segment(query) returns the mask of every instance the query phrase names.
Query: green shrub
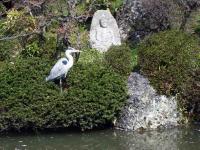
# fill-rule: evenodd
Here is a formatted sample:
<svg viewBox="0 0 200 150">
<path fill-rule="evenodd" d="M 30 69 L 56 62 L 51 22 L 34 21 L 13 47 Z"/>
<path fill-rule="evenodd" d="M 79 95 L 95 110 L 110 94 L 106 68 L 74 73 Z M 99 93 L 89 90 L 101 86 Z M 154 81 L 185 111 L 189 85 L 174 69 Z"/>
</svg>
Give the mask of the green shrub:
<svg viewBox="0 0 200 150">
<path fill-rule="evenodd" d="M 69 76 L 69 85 L 70 87 L 68 93 L 68 98 L 71 98 L 74 106 L 74 111 L 76 111 L 78 115 L 76 122 L 76 126 L 82 126 L 87 129 L 90 129 L 96 127 L 100 127 L 106 124 L 110 124 L 113 119 L 117 116 L 125 101 L 127 96 L 126 91 L 126 80 L 114 72 L 111 69 L 104 66 L 100 63 L 96 62 L 97 63 L 87 64 L 88 65 L 77 64 L 71 72 Z"/>
<path fill-rule="evenodd" d="M 105 9 L 109 8 L 110 9 L 112 13 L 114 13 L 122 6 L 123 2 L 123 0 L 94 0 L 96 1 L 90 0 L 83 0 L 85 1 L 80 1 L 76 7 L 76 12 L 79 16 L 80 15 L 87 12 L 87 10 L 92 9 L 94 12 L 100 9 Z"/>
<path fill-rule="evenodd" d="M 124 44 L 120 46 L 114 46 L 109 49 L 105 54 L 105 59 L 108 65 L 112 67 L 114 70 L 116 72 L 122 75 L 126 75 L 125 76 L 129 75 L 133 68 L 132 53 L 131 48 Z"/>
<path fill-rule="evenodd" d="M 159 93 L 169 95 L 167 96 L 174 95 L 178 95 L 179 105 L 181 107 L 182 111 L 186 117 L 191 117 L 193 114 L 193 118 L 200 120 L 199 109 L 200 103 L 199 96 L 200 90 L 198 85 L 200 81 L 199 77 L 200 61 L 200 49 L 198 44 L 198 39 L 192 36 L 182 32 L 178 31 L 165 31 L 151 36 L 145 39 L 140 45 L 138 49 L 138 54 L 139 60 L 138 62 L 141 68 L 141 72 L 148 77 L 150 81 Z"/>
<path fill-rule="evenodd" d="M 86 28 L 86 27 L 76 24 L 72 25 L 71 26 L 70 31 L 69 40 L 72 46 L 73 47 L 77 47 L 77 46 L 82 49 L 88 49 L 89 47 L 89 33 Z"/>
<path fill-rule="evenodd" d="M 0 71 L 2 71 L 6 65 L 7 62 L 5 61 L 0 61 Z"/>
<path fill-rule="evenodd" d="M 200 17 L 196 18 L 197 22 L 196 20 L 196 25 L 194 27 L 194 32 L 199 35 L 200 35 Z"/>
<path fill-rule="evenodd" d="M 52 35 L 45 35 L 46 37 L 45 36 L 45 40 L 42 45 L 41 43 L 40 45 L 39 39 L 38 41 L 37 37 L 31 41 L 29 42 L 31 43 L 25 45 L 27 46 L 22 50 L 20 54 L 23 58 L 32 57 L 43 57 L 51 59 L 55 56 L 56 50 L 56 37 Z"/>
<path fill-rule="evenodd" d="M 138 54 L 139 58 L 138 61 L 141 68 L 142 73 L 150 78 L 151 82 L 155 87 L 159 91 L 163 94 L 174 95 L 180 92 L 184 84 L 189 78 L 189 73 L 198 67 L 199 60 L 198 56 L 200 52 L 200 49 L 198 44 L 198 40 L 191 36 L 186 34 L 179 31 L 165 31 L 151 36 L 143 41 L 140 45 L 138 49 Z"/>
<path fill-rule="evenodd" d="M 7 43 L 9 42 L 0 42 L 0 61 L 3 61 L 9 58 L 10 58 L 10 52 L 11 54 L 10 48 L 10 44 Z"/>
<path fill-rule="evenodd" d="M 48 35 L 47 37 L 46 35 L 46 40 L 43 46 L 41 46 L 42 48 L 42 57 L 51 58 L 55 55 L 56 51 L 56 45 L 57 39 L 56 41 L 56 36 L 52 35 Z"/>
<path fill-rule="evenodd" d="M 31 43 L 27 45 L 26 45 L 25 49 L 22 50 L 21 55 L 24 57 L 37 57 L 41 56 L 41 51 L 42 51 L 37 42 L 33 42 Z"/>
<path fill-rule="evenodd" d="M 132 55 L 132 62 L 134 70 L 136 68 L 137 68 L 138 63 L 138 59 L 137 48 L 133 48 L 131 49 Z"/>
<path fill-rule="evenodd" d="M 89 62 L 89 64 L 97 62 L 102 63 L 104 59 L 104 55 L 101 53 L 100 53 L 95 49 L 83 49 L 81 55 L 81 56 L 78 61 L 83 64 L 87 65 Z"/>
<path fill-rule="evenodd" d="M 0 11 L 1 15 L 5 13 L 6 13 L 6 8 L 2 3 L 1 1 L 0 6 Z"/>
<path fill-rule="evenodd" d="M 19 43 L 16 43 L 18 42 L 14 40 L 12 41 L 0 41 L 0 61 L 9 60 L 7 59 L 11 58 L 12 55 L 16 55 L 14 54 L 18 51 Z"/>
<path fill-rule="evenodd" d="M 183 102 L 183 106 L 185 106 L 185 110 L 184 114 L 192 121 L 200 121 L 200 88 L 200 68 L 195 71 L 191 73 L 191 77 L 190 78 L 185 85 L 184 89 L 183 87 L 183 93 L 182 91 L 181 97 Z"/>
<path fill-rule="evenodd" d="M 20 59 L 15 62 L 15 64 L 9 64 L 4 70 L 0 71 L 0 131 L 10 130 L 12 129 L 16 130 L 25 129 L 37 129 L 75 127 L 81 129 L 91 129 L 97 127 L 103 127 L 111 123 L 116 116 L 123 105 L 126 98 L 126 85 L 124 79 L 110 69 L 100 63 L 84 64 L 79 63 L 75 65 L 69 74 L 67 81 L 69 88 L 64 90 L 63 94 L 60 94 L 59 86 L 58 86 L 51 82 L 45 82 L 45 77 L 47 76 L 52 65 L 52 61 L 42 58 L 36 58 L 34 57 L 30 59 Z"/>
<path fill-rule="evenodd" d="M 5 33 L 5 35 L 20 34 L 24 33 L 28 33 L 33 32 L 36 28 L 36 22 L 35 18 L 27 13 L 26 14 L 26 10 L 19 10 L 19 11 L 13 8 L 7 12 L 7 16 L 5 22 L 3 24 L 2 28 L 4 29 Z"/>
</svg>

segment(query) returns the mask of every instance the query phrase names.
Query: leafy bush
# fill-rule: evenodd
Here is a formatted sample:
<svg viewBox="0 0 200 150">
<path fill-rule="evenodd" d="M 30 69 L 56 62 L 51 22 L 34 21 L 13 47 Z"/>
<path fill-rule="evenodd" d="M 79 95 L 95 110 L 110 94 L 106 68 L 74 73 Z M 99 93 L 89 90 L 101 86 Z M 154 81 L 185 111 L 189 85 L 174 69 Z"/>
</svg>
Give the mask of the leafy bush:
<svg viewBox="0 0 200 150">
<path fill-rule="evenodd" d="M 184 112 L 187 117 L 192 121 L 200 121 L 200 98 L 200 68 L 195 71 L 191 73 L 191 77 L 187 82 L 183 90 L 181 97 L 183 101 L 183 106 L 185 106 L 185 112 Z"/>
<path fill-rule="evenodd" d="M 76 106 L 72 109 L 78 113 L 76 121 L 74 122 L 77 127 L 82 126 L 87 129 L 91 129 L 91 128 L 104 126 L 106 124 L 110 124 L 113 119 L 117 116 L 125 101 L 127 96 L 126 91 L 126 85 L 125 78 L 123 78 L 114 72 L 110 69 L 97 62 L 98 63 L 89 64 L 85 65 L 79 64 L 76 65 L 70 74 L 69 79 L 69 85 L 70 87 L 68 93 L 68 98 L 72 99 L 73 105 Z"/>
<path fill-rule="evenodd" d="M 0 4 L 0 15 L 4 14 L 6 12 L 6 8 L 1 2 Z"/>
<path fill-rule="evenodd" d="M 143 74 L 148 76 L 155 88 L 163 94 L 172 95 L 179 93 L 182 88 L 184 83 L 189 79 L 189 73 L 198 67 L 199 58 L 198 57 L 200 50 L 198 43 L 198 40 L 191 36 L 186 34 L 179 31 L 165 31 L 151 36 L 143 41 L 138 48 L 139 62 L 140 67 Z"/>
<path fill-rule="evenodd" d="M 37 42 L 33 42 L 33 43 L 26 45 L 25 49 L 23 49 L 21 54 L 23 55 L 21 56 L 28 57 L 37 57 L 41 55 L 41 51 L 40 53 L 41 49 L 38 44 Z"/>
<path fill-rule="evenodd" d="M 194 32 L 199 35 L 200 35 L 200 17 L 198 17 L 196 21 L 196 25 L 194 27 Z"/>
<path fill-rule="evenodd" d="M 3 61 L 10 58 L 10 54 L 11 52 L 10 48 L 10 44 L 7 43 L 9 42 L 0 42 L 0 61 Z"/>
<path fill-rule="evenodd" d="M 198 85 L 199 81 L 199 75 L 198 71 L 200 66 L 200 49 L 198 43 L 198 39 L 187 34 L 179 31 L 165 31 L 151 36 L 144 40 L 140 45 L 138 49 L 139 63 L 141 70 L 142 74 L 146 75 L 150 80 L 153 85 L 161 94 L 172 95 L 178 95 L 179 99 L 179 104 L 182 109 L 184 114 L 189 115 L 192 111 L 195 117 L 200 119 L 199 113 L 199 96 L 200 90 Z"/>
<path fill-rule="evenodd" d="M 17 52 L 19 45 L 20 44 L 16 42 L 18 41 L 13 40 L 11 41 L 0 41 L 0 61 L 9 60 L 7 59 L 11 58 L 12 55 L 15 55 L 16 51 Z"/>
<path fill-rule="evenodd" d="M 112 66 L 113 70 L 122 75 L 126 75 L 125 76 L 129 75 L 133 68 L 132 53 L 131 48 L 124 44 L 120 46 L 114 46 L 109 49 L 105 54 L 105 59 L 109 66 Z"/>
<path fill-rule="evenodd" d="M 104 59 L 104 55 L 101 53 L 100 53 L 95 49 L 83 49 L 81 55 L 80 59 L 79 57 L 79 62 L 86 65 L 89 63 L 89 64 L 94 63 L 98 63 L 96 62 L 102 63 Z"/>
<path fill-rule="evenodd" d="M 103 127 L 111 123 L 118 113 L 122 106 L 126 98 L 126 86 L 124 79 L 110 69 L 100 63 L 84 64 L 76 64 L 70 72 L 67 81 L 69 88 L 64 90 L 63 94 L 60 94 L 59 88 L 53 83 L 49 82 L 45 82 L 45 77 L 49 72 L 52 65 L 52 61 L 34 57 L 30 59 L 19 59 L 14 65 L 10 64 L 4 70 L 0 71 L 0 130 L 4 131 L 12 129 L 18 130 L 23 129 L 37 129 L 73 127 L 76 127 L 80 129 L 91 129 L 97 127 Z"/>
<path fill-rule="evenodd" d="M 133 48 L 131 49 L 132 55 L 132 62 L 134 70 L 136 68 L 137 68 L 138 63 L 138 59 L 137 48 Z"/>
<path fill-rule="evenodd" d="M 51 59 L 55 54 L 56 53 L 55 48 L 56 50 L 56 37 L 52 35 L 48 35 L 48 37 L 46 34 L 45 40 L 43 44 L 40 44 L 38 39 L 37 38 L 36 36 L 34 40 L 34 38 L 26 44 L 25 48 L 21 50 L 21 51 L 20 55 L 24 58 L 33 57 L 43 57 Z"/>
<path fill-rule="evenodd" d="M 123 4 L 123 0 L 94 0 L 96 1 L 90 0 L 83 0 L 85 1 L 80 1 L 78 5 L 76 7 L 76 12 L 79 16 L 80 15 L 84 13 L 88 11 L 86 10 L 91 10 L 91 8 L 94 12 L 100 9 L 105 9 L 109 8 L 111 11 L 111 12 L 115 13 L 122 5 Z"/>
<path fill-rule="evenodd" d="M 42 52 L 42 57 L 51 58 L 55 55 L 56 45 L 56 41 L 57 43 L 56 38 L 56 37 L 52 35 L 50 36 L 51 35 L 47 36 L 46 35 L 46 40 L 43 46 L 42 47 L 43 51 Z"/>
<path fill-rule="evenodd" d="M 97 0 L 96 3 L 95 5 L 94 3 L 94 8 L 96 4 L 97 8 L 95 9 L 104 8 L 108 8 L 113 12 L 114 12 L 120 8 L 121 5 L 122 7 L 123 1 L 124 0 Z"/>
<path fill-rule="evenodd" d="M 86 29 L 86 28 L 77 24 L 69 27 L 72 27 L 68 30 L 70 30 L 70 34 L 69 39 L 70 42 L 73 47 L 77 47 L 77 46 L 82 49 L 88 49 L 89 47 L 89 33 Z"/>
<path fill-rule="evenodd" d="M 12 34 L 21 33 L 32 32 L 34 31 L 36 27 L 35 18 L 29 15 L 28 16 L 24 10 L 19 11 L 15 9 L 13 9 L 11 10 L 7 13 L 7 17 L 5 22 L 4 23 L 3 29 L 5 30 L 6 34 Z"/>
</svg>

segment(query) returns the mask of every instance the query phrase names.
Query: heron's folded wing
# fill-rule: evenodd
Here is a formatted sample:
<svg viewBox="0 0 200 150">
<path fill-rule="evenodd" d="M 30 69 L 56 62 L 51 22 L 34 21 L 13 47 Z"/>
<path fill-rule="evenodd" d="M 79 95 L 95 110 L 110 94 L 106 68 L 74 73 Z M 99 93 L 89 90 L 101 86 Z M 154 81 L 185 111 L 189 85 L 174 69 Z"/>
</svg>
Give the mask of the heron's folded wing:
<svg viewBox="0 0 200 150">
<path fill-rule="evenodd" d="M 66 58 L 62 58 L 58 60 L 56 64 L 55 64 L 51 70 L 49 77 L 50 80 L 52 80 L 64 75 L 67 71 L 67 66 L 68 60 Z"/>
</svg>

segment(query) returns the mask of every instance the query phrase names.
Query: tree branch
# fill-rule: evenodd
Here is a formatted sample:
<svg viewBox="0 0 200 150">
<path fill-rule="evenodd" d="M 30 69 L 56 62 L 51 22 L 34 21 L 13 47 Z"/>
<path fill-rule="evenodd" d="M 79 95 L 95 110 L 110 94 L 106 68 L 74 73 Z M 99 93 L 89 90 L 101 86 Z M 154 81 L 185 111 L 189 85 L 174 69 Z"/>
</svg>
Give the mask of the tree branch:
<svg viewBox="0 0 200 150">
<path fill-rule="evenodd" d="M 16 39 L 22 37 L 31 36 L 29 35 L 39 34 L 39 32 L 31 32 L 33 33 L 21 34 L 15 36 L 1 37 L 0 36 L 0 41 L 11 40 Z"/>
</svg>

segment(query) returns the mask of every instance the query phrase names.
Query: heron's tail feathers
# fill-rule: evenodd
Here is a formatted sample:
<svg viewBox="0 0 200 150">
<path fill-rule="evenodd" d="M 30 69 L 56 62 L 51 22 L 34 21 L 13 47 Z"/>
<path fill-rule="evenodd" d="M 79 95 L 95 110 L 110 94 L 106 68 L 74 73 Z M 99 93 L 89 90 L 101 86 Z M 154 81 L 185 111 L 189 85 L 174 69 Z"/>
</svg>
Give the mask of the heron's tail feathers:
<svg viewBox="0 0 200 150">
<path fill-rule="evenodd" d="M 46 82 L 50 81 L 49 76 L 45 78 Z"/>
</svg>

